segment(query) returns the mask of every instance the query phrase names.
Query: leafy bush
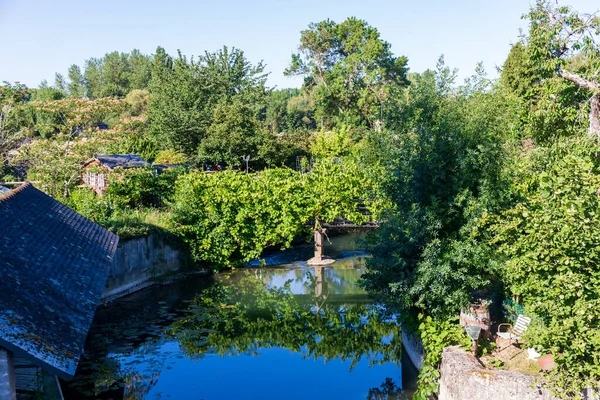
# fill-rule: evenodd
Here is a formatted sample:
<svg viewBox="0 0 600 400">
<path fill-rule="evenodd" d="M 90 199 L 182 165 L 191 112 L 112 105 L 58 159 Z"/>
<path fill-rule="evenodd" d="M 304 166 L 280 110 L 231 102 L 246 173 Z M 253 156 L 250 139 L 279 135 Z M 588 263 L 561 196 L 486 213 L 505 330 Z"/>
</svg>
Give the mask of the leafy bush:
<svg viewBox="0 0 600 400">
<path fill-rule="evenodd" d="M 322 160 L 311 173 L 303 175 L 289 169 L 268 169 L 256 174 L 245 174 L 229 170 L 211 174 L 192 172 L 181 177 L 177 182 L 173 205 L 173 216 L 179 227 L 179 231 L 190 244 L 195 259 L 213 262 L 216 268 L 236 266 L 258 257 L 266 246 L 290 246 L 293 239 L 307 230 L 304 225 L 311 222 L 317 227 L 324 222 L 331 222 L 341 215 L 359 224 L 371 218 L 358 210 L 358 200 L 362 198 L 371 209 L 375 211 L 378 203 L 367 196 L 375 181 L 358 165 L 349 160 L 336 164 Z"/>
<path fill-rule="evenodd" d="M 351 128 L 346 125 L 342 125 L 340 128 L 329 131 L 318 131 L 314 133 L 309 144 L 309 150 L 312 155 L 316 157 L 339 157 L 347 155 L 352 151 L 354 144 L 350 135 Z"/>
<path fill-rule="evenodd" d="M 547 378 L 561 397 L 577 396 L 579 390 L 600 380 L 600 329 L 600 315 L 597 311 L 600 307 L 600 190 L 599 145 L 589 139 L 561 139 L 547 148 L 538 148 L 525 155 L 509 169 L 508 173 L 514 176 L 513 187 L 517 201 L 515 205 L 496 217 L 491 228 L 495 235 L 494 241 L 499 247 L 500 253 L 505 256 L 505 279 L 513 295 L 518 295 L 522 304 L 543 321 L 544 327 L 531 327 L 530 343 L 554 355 L 557 365 Z"/>
<path fill-rule="evenodd" d="M 79 188 L 72 191 L 68 203 L 76 212 L 93 221 L 102 225 L 110 218 L 114 211 L 114 204 L 106 197 L 98 197 L 92 190 L 85 188 Z"/>
<path fill-rule="evenodd" d="M 466 348 L 470 347 L 471 343 L 462 326 L 458 325 L 455 320 L 433 319 L 429 316 L 423 317 L 423 314 L 419 314 L 418 319 L 419 323 L 416 331 L 419 333 L 426 355 L 419 373 L 417 391 L 413 394 L 413 399 L 418 400 L 426 400 L 430 399 L 438 392 L 440 373 L 438 369 L 441 362 L 442 352 L 445 347 L 455 345 L 460 345 Z"/>
<path fill-rule="evenodd" d="M 175 151 L 174 149 L 161 150 L 157 155 L 156 154 L 155 163 L 162 164 L 182 164 L 189 160 L 187 158 L 184 154 Z"/>
<path fill-rule="evenodd" d="M 179 175 L 186 171 L 182 168 L 175 168 L 169 169 L 158 175 L 152 168 L 136 168 L 117 171 L 110 175 L 108 189 L 107 187 L 106 194 L 111 197 L 122 206 L 134 208 L 141 207 L 161 207 L 166 205 L 170 201 L 175 189 L 175 183 Z"/>
<path fill-rule="evenodd" d="M 125 100 L 131 107 L 132 111 L 132 115 L 138 116 L 147 112 L 150 103 L 151 95 L 147 90 L 135 89 L 128 93 Z"/>
</svg>

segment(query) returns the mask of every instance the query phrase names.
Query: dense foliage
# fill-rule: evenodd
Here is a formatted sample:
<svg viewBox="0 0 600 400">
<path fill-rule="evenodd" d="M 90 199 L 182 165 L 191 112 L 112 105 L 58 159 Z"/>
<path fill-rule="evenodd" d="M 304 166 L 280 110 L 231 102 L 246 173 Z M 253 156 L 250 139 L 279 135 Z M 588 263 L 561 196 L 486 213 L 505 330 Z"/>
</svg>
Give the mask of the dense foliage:
<svg viewBox="0 0 600 400">
<path fill-rule="evenodd" d="M 392 296 L 392 301 L 403 309 L 415 307 L 440 318 L 451 315 L 470 302 L 472 292 L 492 281 L 496 274 L 488 246 L 477 238 L 476 223 L 483 206 L 496 202 L 496 186 L 498 182 L 502 150 L 497 141 L 507 124 L 507 110 L 497 93 L 484 91 L 490 87 L 484 75 L 474 77 L 469 86 L 462 87 L 458 95 L 451 94 L 453 79 L 449 70 L 440 63 L 437 71 L 413 76 L 405 105 L 404 134 L 389 133 L 392 137 L 387 139 L 389 155 L 388 170 L 391 176 L 386 186 L 396 207 L 388 211 L 388 223 L 372 238 L 371 249 L 374 255 L 364 282 L 369 290 Z M 478 85 L 484 90 L 474 90 Z"/>
<path fill-rule="evenodd" d="M 311 173 L 301 174 L 289 169 L 267 169 L 255 174 L 247 174 L 231 171 L 209 174 L 192 172 L 178 180 L 173 203 L 173 217 L 180 227 L 180 231 L 190 244 L 195 259 L 211 262 L 215 268 L 226 266 L 235 266 L 259 257 L 263 250 L 270 246 L 289 247 L 295 238 L 307 231 L 306 224 L 312 221 L 316 228 L 322 223 L 331 222 L 338 217 L 343 216 L 357 223 L 367 221 L 372 217 L 362 213 L 358 206 L 361 200 L 375 212 L 380 202 L 369 193 L 374 177 L 370 176 L 356 163 L 349 159 L 336 163 L 324 159 L 317 164 Z"/>
<path fill-rule="evenodd" d="M 316 113 L 318 117 L 327 118 L 329 124 L 338 120 L 356 125 L 374 127 L 377 119 L 381 117 L 380 111 L 383 102 L 387 101 L 390 96 L 408 83 L 406 78 L 408 61 L 406 57 L 395 57 L 390 50 L 390 44 L 380 39 L 379 32 L 364 21 L 351 17 L 339 24 L 330 20 L 310 24 L 308 29 L 301 32 L 300 53 L 292 55 L 292 62 L 285 74 L 304 76 L 304 90 L 314 98 L 317 105 Z"/>
<path fill-rule="evenodd" d="M 597 386 L 600 379 L 600 340 L 598 336 L 599 268 L 598 247 L 600 92 L 598 73 L 600 62 L 600 19 L 545 0 L 538 0 L 526 16 L 530 29 L 511 49 L 497 82 L 488 79 L 481 65 L 461 86 L 455 82 L 456 73 L 440 60 L 434 69 L 408 74 L 408 59 L 395 56 L 376 28 L 354 17 L 339 23 L 328 20 L 312 24 L 300 34 L 300 46 L 286 73 L 305 77 L 302 89 L 268 89 L 264 64 L 251 64 L 240 49 L 226 48 L 194 58 L 169 56 L 160 46 L 153 55 L 114 52 L 69 69 L 67 79 L 57 73 L 53 88 L 44 81 L 37 90 L 6 83 L 0 87 L 0 178 L 37 180 L 42 189 L 73 206 L 79 212 L 119 232 L 148 233 L 148 226 L 159 226 L 185 239 L 195 259 L 211 263 L 216 269 L 244 264 L 270 246 L 285 247 L 312 228 L 341 217 L 357 223 L 376 218 L 381 228 L 369 237 L 370 261 L 362 284 L 393 310 L 422 321 L 413 328 L 422 335 L 428 354 L 418 396 L 425 398 L 435 392 L 440 348 L 463 341 L 451 320 L 481 292 L 518 301 L 534 319 L 528 344 L 554 356 L 558 366 L 543 378 L 560 397 L 576 397 L 585 385 Z M 184 164 L 189 170 L 157 175 L 149 171 L 131 171 L 113 179 L 105 197 L 99 198 L 86 188 L 78 188 L 82 162 L 101 153 L 138 153 L 150 162 Z M 216 310 L 241 315 L 248 310 Z M 242 173 L 247 155 L 250 174 Z"/>
<path fill-rule="evenodd" d="M 493 240 L 504 258 L 504 279 L 514 295 L 519 297 L 529 313 L 534 314 L 541 322 L 532 328 L 529 343 L 556 355 L 557 366 L 548 378 L 557 385 L 557 393 L 565 397 L 576 396 L 579 391 L 600 379 L 597 356 L 600 352 L 600 316 L 597 311 L 600 301 L 600 255 L 598 251 L 600 240 L 600 196 L 600 167 L 598 157 L 599 145 L 587 139 L 572 138 L 559 141 L 546 148 L 541 147 L 532 150 L 509 170 L 514 175 L 513 188 L 516 200 L 512 207 L 492 217 L 491 230 L 494 234 Z"/>
</svg>

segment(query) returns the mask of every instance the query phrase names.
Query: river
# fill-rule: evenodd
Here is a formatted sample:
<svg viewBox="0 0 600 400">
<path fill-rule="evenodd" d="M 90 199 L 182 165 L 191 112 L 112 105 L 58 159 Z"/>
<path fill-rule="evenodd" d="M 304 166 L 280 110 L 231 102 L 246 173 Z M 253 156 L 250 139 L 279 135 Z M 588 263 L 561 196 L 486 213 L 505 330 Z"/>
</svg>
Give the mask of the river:
<svg viewBox="0 0 600 400">
<path fill-rule="evenodd" d="M 417 379 L 414 367 L 403 360 L 400 329 L 394 318 L 383 312 L 357 284 L 364 267 L 366 254 L 361 251 L 357 233 L 332 238 L 325 251 L 338 261 L 324 269 L 309 267 L 304 261 L 312 255 L 312 245 L 301 245 L 287 251 L 277 252 L 244 268 L 211 276 L 189 275 L 164 285 L 150 287 L 101 307 L 97 312 L 86 343 L 85 352 L 75 378 L 62 386 L 66 399 L 205 399 L 409 399 Z"/>
</svg>

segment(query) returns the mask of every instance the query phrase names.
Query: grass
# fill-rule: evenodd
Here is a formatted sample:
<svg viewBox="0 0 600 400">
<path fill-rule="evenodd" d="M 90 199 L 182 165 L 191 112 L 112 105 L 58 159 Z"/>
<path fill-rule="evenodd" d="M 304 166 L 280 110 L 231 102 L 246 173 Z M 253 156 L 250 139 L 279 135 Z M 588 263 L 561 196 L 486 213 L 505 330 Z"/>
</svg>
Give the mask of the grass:
<svg viewBox="0 0 600 400">
<path fill-rule="evenodd" d="M 170 236 L 175 236 L 175 227 L 170 217 L 170 213 L 168 210 L 149 208 L 141 208 L 137 209 L 132 209 L 120 210 L 114 213 L 105 221 L 101 225 L 118 235 L 123 240 L 137 238 L 149 235 L 151 233 L 155 233 L 164 234 Z"/>
</svg>

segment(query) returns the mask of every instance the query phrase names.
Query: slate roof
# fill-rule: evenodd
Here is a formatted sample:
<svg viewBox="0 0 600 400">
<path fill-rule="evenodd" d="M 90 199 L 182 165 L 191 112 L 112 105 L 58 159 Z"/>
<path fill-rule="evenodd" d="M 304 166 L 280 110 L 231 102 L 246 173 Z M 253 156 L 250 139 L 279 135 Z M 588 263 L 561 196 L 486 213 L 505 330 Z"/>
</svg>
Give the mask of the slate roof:
<svg viewBox="0 0 600 400">
<path fill-rule="evenodd" d="M 126 168 L 143 167 L 150 166 L 150 163 L 149 163 L 139 156 L 134 154 L 101 154 L 87 161 L 84 165 L 85 166 L 96 160 L 102 164 L 110 169 L 119 168 Z"/>
<path fill-rule="evenodd" d="M 17 357 L 24 357 L 61 378 L 68 379 L 74 375 L 94 313 L 100 301 L 118 243 L 117 236 L 73 211 L 34 187 L 27 182 L 0 199 L 0 345 L 14 352 Z"/>
</svg>

